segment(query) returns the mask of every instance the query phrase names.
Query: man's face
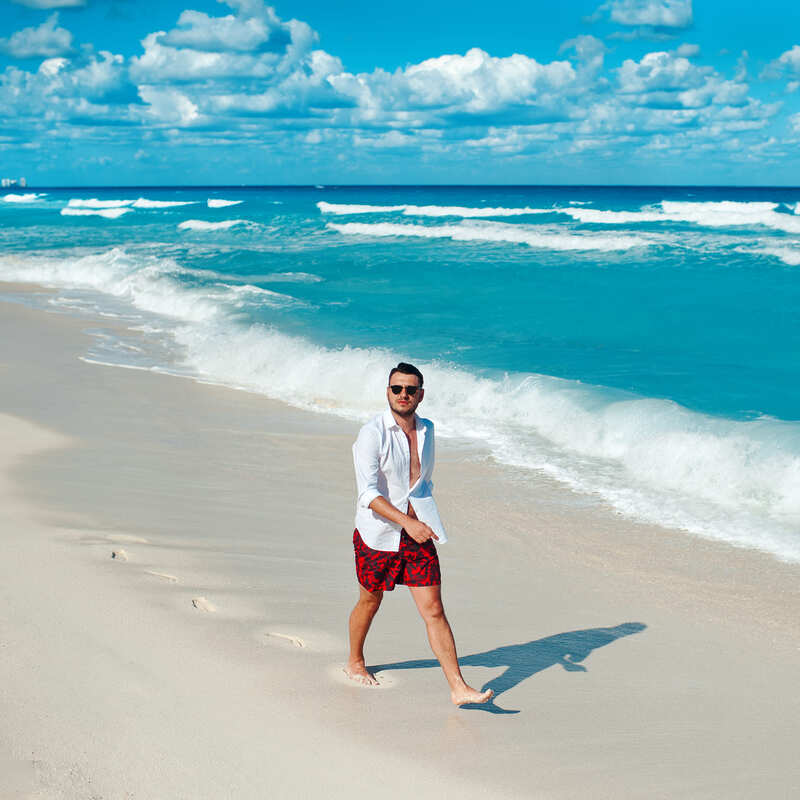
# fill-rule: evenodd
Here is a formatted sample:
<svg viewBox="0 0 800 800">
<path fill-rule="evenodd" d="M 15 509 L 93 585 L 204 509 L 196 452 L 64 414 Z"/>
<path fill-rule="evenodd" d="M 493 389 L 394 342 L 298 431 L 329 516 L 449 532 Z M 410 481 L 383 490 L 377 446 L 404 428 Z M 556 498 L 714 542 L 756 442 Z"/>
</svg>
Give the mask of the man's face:
<svg viewBox="0 0 800 800">
<path fill-rule="evenodd" d="M 419 379 L 416 375 L 412 375 L 396 372 L 391 375 L 389 386 L 387 388 L 387 398 L 391 409 L 397 414 L 404 417 L 413 415 L 424 396 L 424 390 L 419 387 Z M 398 395 L 393 392 L 392 387 L 403 387 Z M 411 391 L 416 390 L 412 397 L 407 387 L 412 387 Z"/>
</svg>

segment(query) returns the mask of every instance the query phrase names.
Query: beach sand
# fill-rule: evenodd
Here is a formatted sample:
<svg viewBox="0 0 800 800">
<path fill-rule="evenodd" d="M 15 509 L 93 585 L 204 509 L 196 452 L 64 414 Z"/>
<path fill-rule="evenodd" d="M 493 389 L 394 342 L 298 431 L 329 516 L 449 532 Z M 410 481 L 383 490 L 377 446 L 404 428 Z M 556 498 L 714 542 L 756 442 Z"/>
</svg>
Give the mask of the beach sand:
<svg viewBox="0 0 800 800">
<path fill-rule="evenodd" d="M 435 477 L 439 504 L 451 541 L 440 548 L 445 603 L 469 682 L 494 686 L 498 700 L 488 707 L 455 709 L 406 589 L 387 594 L 367 643 L 367 657 L 384 684 L 375 690 L 348 683 L 341 672 L 347 649 L 346 620 L 356 596 L 351 546 L 354 486 L 350 451 L 356 424 L 288 407 L 256 395 L 157 373 L 85 363 L 89 329 L 109 325 L 108 320 L 77 319 L 4 302 L 0 304 L 0 678 L 0 798 L 336 798 L 362 794 L 390 798 L 796 798 L 800 774 L 796 743 L 800 732 L 800 568 L 765 555 L 624 519 L 597 501 L 535 476 L 500 466 L 477 450 L 439 439 Z"/>
</svg>

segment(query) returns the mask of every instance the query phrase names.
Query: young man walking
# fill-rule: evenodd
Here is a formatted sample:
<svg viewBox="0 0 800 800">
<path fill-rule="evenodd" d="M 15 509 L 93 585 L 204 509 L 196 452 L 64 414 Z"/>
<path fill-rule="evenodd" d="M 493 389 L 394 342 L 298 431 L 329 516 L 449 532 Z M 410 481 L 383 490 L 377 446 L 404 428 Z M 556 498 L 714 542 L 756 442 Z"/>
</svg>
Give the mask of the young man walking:
<svg viewBox="0 0 800 800">
<path fill-rule="evenodd" d="M 352 680 L 368 685 L 377 685 L 379 681 L 366 669 L 363 648 L 371 623 L 380 606 L 384 591 L 392 591 L 397 584 L 407 585 L 425 624 L 430 645 L 441 665 L 450 687 L 452 703 L 486 703 L 494 695 L 491 690 L 481 692 L 467 685 L 459 668 L 454 638 L 442 605 L 440 568 L 434 541 L 447 541 L 432 495 L 431 479 L 434 463 L 434 432 L 432 422 L 417 416 L 416 410 L 424 396 L 422 373 L 413 365 L 402 362 L 390 371 L 387 391 L 388 409 L 363 426 L 353 447 L 357 487 L 356 529 L 353 536 L 360 599 L 349 616 L 350 654 L 345 671 Z"/>
</svg>

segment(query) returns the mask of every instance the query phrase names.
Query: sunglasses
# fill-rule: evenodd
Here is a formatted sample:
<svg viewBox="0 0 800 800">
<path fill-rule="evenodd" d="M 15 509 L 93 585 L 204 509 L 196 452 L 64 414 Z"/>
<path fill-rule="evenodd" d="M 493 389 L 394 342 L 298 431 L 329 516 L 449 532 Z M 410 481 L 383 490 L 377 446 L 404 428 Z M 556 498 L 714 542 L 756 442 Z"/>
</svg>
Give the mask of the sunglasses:
<svg viewBox="0 0 800 800">
<path fill-rule="evenodd" d="M 420 388 L 419 386 L 390 385 L 389 387 L 394 395 L 400 395 L 404 388 L 408 396 L 413 397 Z"/>
</svg>

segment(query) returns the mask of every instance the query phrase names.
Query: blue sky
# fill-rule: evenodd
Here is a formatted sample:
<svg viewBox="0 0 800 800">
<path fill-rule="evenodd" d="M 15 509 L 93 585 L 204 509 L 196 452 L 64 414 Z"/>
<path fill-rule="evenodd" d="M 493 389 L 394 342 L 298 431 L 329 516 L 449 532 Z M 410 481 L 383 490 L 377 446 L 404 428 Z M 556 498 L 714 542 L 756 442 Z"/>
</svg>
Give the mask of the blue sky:
<svg viewBox="0 0 800 800">
<path fill-rule="evenodd" d="M 272 5 L 254 0 L 0 0 L 0 174 L 26 176 L 35 185 L 338 183 L 642 183 L 800 185 L 800 6 L 795 2 L 746 3 L 741 0 L 576 0 L 565 4 L 496 0 L 491 4 L 444 0 L 431 4 L 283 0 Z"/>
</svg>

